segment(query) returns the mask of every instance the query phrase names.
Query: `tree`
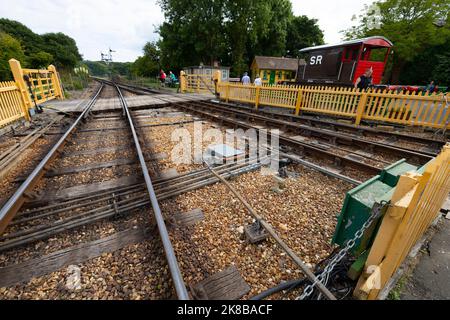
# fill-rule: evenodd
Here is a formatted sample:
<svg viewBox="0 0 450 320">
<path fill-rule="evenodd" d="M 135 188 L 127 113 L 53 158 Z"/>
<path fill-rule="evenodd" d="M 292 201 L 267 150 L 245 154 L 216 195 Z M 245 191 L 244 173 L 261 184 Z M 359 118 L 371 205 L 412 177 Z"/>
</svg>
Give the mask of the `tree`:
<svg viewBox="0 0 450 320">
<path fill-rule="evenodd" d="M 46 68 L 51 64 L 52 64 L 54 60 L 53 56 L 49 53 L 44 51 L 38 51 L 40 52 L 31 53 L 27 58 L 28 64 L 32 66 L 34 67 L 32 68 Z"/>
<path fill-rule="evenodd" d="M 161 63 L 164 68 L 164 66 L 176 69 L 180 69 L 185 66 L 198 64 L 201 62 L 211 64 L 224 54 L 224 28 L 222 23 L 224 16 L 223 12 L 225 0 L 159 0 L 159 4 L 164 12 L 166 20 L 158 29 L 161 39 L 158 44 L 162 53 Z"/>
<path fill-rule="evenodd" d="M 293 18 L 292 5 L 289 0 L 269 0 L 267 1 L 259 1 L 254 4 L 255 8 L 254 10 L 255 14 L 253 25 L 255 32 L 255 36 L 254 43 L 251 43 L 252 47 L 256 49 L 254 53 L 258 54 L 272 56 L 283 56 L 286 54 L 287 40 L 290 24 Z M 252 51 L 251 46 L 249 51 L 251 58 L 255 55 Z"/>
<path fill-rule="evenodd" d="M 81 59 L 76 43 L 73 39 L 62 33 L 49 33 L 41 36 L 35 33 L 20 22 L 1 18 L 0 21 L 0 31 L 10 35 L 19 41 L 23 49 L 26 59 L 21 61 L 24 67 L 39 68 L 46 67 L 50 64 L 54 64 L 59 68 L 68 70 L 74 68 Z"/>
<path fill-rule="evenodd" d="M 449 72 L 450 60 L 450 39 L 445 44 L 436 46 L 429 47 L 410 62 L 406 63 L 404 68 L 400 76 L 401 83 L 415 84 L 424 85 L 428 84 L 432 80 L 440 86 L 446 86 L 450 85 L 450 76 Z"/>
<path fill-rule="evenodd" d="M 132 64 L 130 68 L 132 74 L 140 76 L 149 77 L 157 75 L 160 67 L 160 51 L 156 43 L 152 42 L 147 42 L 143 49 L 144 56 L 140 57 Z"/>
<path fill-rule="evenodd" d="M 323 33 L 320 29 L 317 23 L 317 19 L 310 19 L 306 16 L 297 16 L 292 18 L 290 22 L 288 27 L 288 31 L 286 41 L 286 51 L 288 56 L 294 57 L 298 57 L 301 55 L 299 51 L 304 48 L 312 46 L 320 45 L 324 43 L 323 37 Z"/>
<path fill-rule="evenodd" d="M 158 0 L 165 15 L 166 21 L 157 29 L 162 39 L 157 43 L 161 50 L 161 63 L 163 68 L 168 66 L 180 69 L 185 66 L 196 65 L 200 63 L 211 64 L 216 61 L 232 67 L 232 75 L 240 75 L 247 70 L 255 55 L 283 56 L 288 55 L 297 56 L 300 49 L 306 46 L 323 43 L 323 34 L 317 25 L 317 21 L 304 16 L 293 17 L 291 1 L 286 0 Z"/>
<path fill-rule="evenodd" d="M 21 44 L 23 48 L 25 55 L 27 56 L 33 53 L 36 53 L 40 51 L 45 51 L 45 45 L 42 38 L 24 25 L 19 22 L 7 19 L 1 18 L 0 21 L 0 31 L 8 34 L 18 40 Z"/>
<path fill-rule="evenodd" d="M 240 75 L 247 70 L 255 55 L 285 56 L 286 52 L 286 38 L 290 21 L 293 16 L 291 3 L 287 0 L 270 0 L 266 1 L 250 0 L 230 0 L 226 2 L 225 13 L 226 38 L 229 45 L 230 57 L 232 69 L 234 75 Z"/>
<path fill-rule="evenodd" d="M 391 80 L 394 83 L 399 83 L 400 75 L 407 63 L 411 62 L 428 48 L 438 45 L 443 44 L 450 35 L 447 13 L 450 11 L 450 2 L 447 0 L 388 0 L 384 1 L 376 1 L 372 7 L 366 6 L 365 10 L 359 18 L 359 24 L 346 31 L 345 34 L 347 38 L 351 38 L 378 35 L 384 36 L 391 40 L 395 45 Z M 437 26 L 436 21 L 445 19 L 447 22 L 443 27 Z"/>
<path fill-rule="evenodd" d="M 98 61 L 88 61 L 86 60 L 82 62 L 86 65 L 89 70 L 89 74 L 94 75 L 92 76 L 97 76 L 101 77 L 109 75 L 109 71 L 108 67 L 104 62 Z"/>
<path fill-rule="evenodd" d="M 11 36 L 3 32 L 0 32 L 0 80 L 11 80 L 12 78 L 8 61 L 12 58 L 16 59 L 20 61 L 25 61 L 25 55 L 19 41 Z"/>
<path fill-rule="evenodd" d="M 59 68 L 64 69 L 73 69 L 82 59 L 77 47 L 76 43 L 74 39 L 62 33 L 48 33 L 42 35 L 42 39 L 46 45 L 46 51 L 52 55 L 54 59 L 53 63 Z"/>
</svg>

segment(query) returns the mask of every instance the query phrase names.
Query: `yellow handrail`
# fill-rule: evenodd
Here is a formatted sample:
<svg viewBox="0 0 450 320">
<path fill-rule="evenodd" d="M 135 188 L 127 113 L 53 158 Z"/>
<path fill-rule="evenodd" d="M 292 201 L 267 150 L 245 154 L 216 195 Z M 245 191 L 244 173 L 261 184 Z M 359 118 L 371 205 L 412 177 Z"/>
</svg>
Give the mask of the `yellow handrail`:
<svg viewBox="0 0 450 320">
<path fill-rule="evenodd" d="M 385 122 L 413 126 L 411 125 L 435 128 L 449 128 L 450 115 L 449 94 L 440 94 L 416 92 L 399 93 L 394 91 L 371 89 L 364 91 L 353 88 L 319 86 L 267 85 L 257 86 L 249 84 L 231 83 L 221 83 L 218 87 L 221 99 L 228 101 L 235 101 L 253 104 L 257 108 L 262 105 L 292 109 L 297 116 L 300 112 L 316 113 L 354 119 L 355 125 L 359 125 L 363 120 Z"/>
</svg>

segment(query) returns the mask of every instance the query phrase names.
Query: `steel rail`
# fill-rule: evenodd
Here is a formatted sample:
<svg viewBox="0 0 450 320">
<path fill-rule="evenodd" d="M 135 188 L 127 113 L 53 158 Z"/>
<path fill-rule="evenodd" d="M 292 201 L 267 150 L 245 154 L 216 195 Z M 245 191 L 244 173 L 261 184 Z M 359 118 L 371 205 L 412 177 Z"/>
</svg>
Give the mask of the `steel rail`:
<svg viewBox="0 0 450 320">
<path fill-rule="evenodd" d="M 327 151 L 308 143 L 302 142 L 298 140 L 293 139 L 282 134 L 277 134 L 281 145 L 293 146 L 295 148 L 302 148 L 308 151 L 312 154 L 317 154 L 329 159 L 334 160 L 338 159 L 342 165 L 347 165 L 352 166 L 358 169 L 363 170 L 371 174 L 379 174 L 383 169 L 355 160 Z M 177 104 L 176 106 L 189 111 L 195 113 L 211 118 L 218 122 L 224 122 L 232 125 L 236 127 L 239 127 L 247 129 L 255 129 L 258 133 L 261 129 L 255 126 L 239 121 L 201 110 L 199 110 L 193 107 L 181 104 Z"/>
<path fill-rule="evenodd" d="M 209 103 L 200 101 L 196 101 L 191 103 L 203 109 L 208 109 L 213 108 L 227 114 L 235 115 L 239 115 L 245 118 L 264 122 L 269 124 L 294 130 L 307 131 L 313 136 L 325 136 L 332 139 L 335 139 L 343 144 L 351 143 L 359 147 L 368 147 L 388 152 L 394 154 L 402 154 L 406 156 L 419 158 L 427 162 L 431 160 L 436 154 L 428 152 L 420 152 L 407 148 L 394 146 L 379 142 L 369 140 L 346 133 L 338 133 L 327 130 L 316 128 L 306 125 L 284 120 L 277 119 L 254 113 L 237 109 L 235 108 L 230 109 L 215 103 Z"/>
<path fill-rule="evenodd" d="M 103 84 L 101 84 L 100 88 L 88 103 L 80 115 L 41 161 L 27 178 L 3 206 L 0 211 L 0 235 L 4 232 L 7 226 L 19 210 L 25 201 L 28 193 L 32 191 L 32 190 L 39 180 L 45 173 L 48 170 L 50 162 L 56 157 L 60 148 L 62 147 L 78 125 L 87 115 L 92 107 L 103 88 Z"/>
<path fill-rule="evenodd" d="M 285 145 L 303 148 L 311 152 L 320 154 L 330 159 L 339 160 L 343 165 L 347 164 L 356 168 L 365 170 L 367 172 L 373 174 L 378 174 L 381 172 L 380 168 L 355 160 L 341 156 L 332 153 L 321 149 L 308 143 L 298 141 L 290 138 L 281 134 L 278 137 L 281 143 Z M 225 122 L 230 124 L 236 127 L 242 127 L 248 129 L 256 129 L 259 133 L 260 128 L 242 122 L 216 115 L 210 113 L 205 111 L 201 111 L 195 108 L 191 107 L 179 102 L 174 103 L 173 101 L 169 101 L 159 97 L 154 97 L 169 104 L 182 109 L 186 109 L 194 113 L 195 113 L 212 118 L 216 121 L 221 122 Z M 104 81 L 108 83 L 110 81 Z"/>
<path fill-rule="evenodd" d="M 212 102 L 211 103 L 219 104 L 223 106 L 228 106 L 256 114 L 265 114 L 275 118 L 281 118 L 288 119 L 293 122 L 303 122 L 312 127 L 312 124 L 332 127 L 334 129 L 338 128 L 353 131 L 361 134 L 366 133 L 375 136 L 382 135 L 388 137 L 394 137 L 403 140 L 424 144 L 428 146 L 432 144 L 442 147 L 447 142 L 444 140 L 429 138 L 415 135 L 396 132 L 389 132 L 374 128 L 369 127 L 355 126 L 354 125 L 325 119 L 320 119 L 309 116 L 298 115 L 275 112 L 268 111 L 260 109 L 256 110 L 245 106 L 220 101 L 220 103 Z M 160 93 L 148 88 L 119 83 L 118 85 L 121 86 L 128 87 L 130 92 L 133 88 L 136 90 L 146 91 L 149 93 Z M 428 152 L 423 153 L 433 156 L 435 154 Z M 195 101 L 199 103 L 207 103 L 204 101 Z"/>
<path fill-rule="evenodd" d="M 342 129 L 360 133 L 360 134 L 364 133 L 376 136 L 382 135 L 388 137 L 394 137 L 403 140 L 427 145 L 434 144 L 442 146 L 446 143 L 445 140 L 434 139 L 415 135 L 396 132 L 390 132 L 366 126 L 357 126 L 350 124 L 329 120 L 316 118 L 312 116 L 307 116 L 290 114 L 270 111 L 260 109 L 256 110 L 252 108 L 236 104 L 221 102 L 220 103 L 212 102 L 224 106 L 228 106 L 237 109 L 239 109 L 256 114 L 264 114 L 276 118 L 288 119 L 293 122 L 299 122 L 306 123 L 310 126 L 319 125 L 330 127 L 336 129 Z"/>
<path fill-rule="evenodd" d="M 226 186 L 240 201 L 244 205 L 248 211 L 260 224 L 271 236 L 284 251 L 289 255 L 305 274 L 313 283 L 317 283 L 318 289 L 330 300 L 336 300 L 336 297 L 321 283 L 310 269 L 280 237 L 269 223 L 264 220 L 248 203 L 235 189 L 229 182 L 213 169 L 205 162 L 204 163 L 213 174 L 215 176 L 226 185 Z"/>
<path fill-rule="evenodd" d="M 128 120 L 141 167 L 153 210 L 164 249 L 174 285 L 177 295 L 180 300 L 189 300 L 189 296 L 174 252 L 164 220 L 153 186 L 141 147 L 127 103 L 119 87 L 115 85 L 117 91 L 125 114 Z"/>
<path fill-rule="evenodd" d="M 32 243 L 38 240 L 42 240 L 69 230 L 93 223 L 100 220 L 113 217 L 117 215 L 126 214 L 133 210 L 145 207 L 151 204 L 150 200 L 144 186 L 138 185 L 136 189 L 120 193 L 116 193 L 112 191 L 107 199 L 119 199 L 125 195 L 129 196 L 125 199 L 116 201 L 87 211 L 83 211 L 62 219 L 58 219 L 49 223 L 37 225 L 7 235 L 0 238 L 0 252 Z M 220 181 L 211 174 L 203 179 L 201 182 L 193 183 L 187 181 L 187 186 L 166 191 L 158 194 L 158 200 L 163 200 L 210 185 Z M 232 168 L 221 174 L 226 178 L 230 178 L 259 169 L 261 164 L 255 163 L 242 167 Z M 48 214 L 46 213 L 37 218 L 45 218 L 58 212 L 52 212 Z M 89 202 L 82 207 L 90 205 Z"/>
</svg>

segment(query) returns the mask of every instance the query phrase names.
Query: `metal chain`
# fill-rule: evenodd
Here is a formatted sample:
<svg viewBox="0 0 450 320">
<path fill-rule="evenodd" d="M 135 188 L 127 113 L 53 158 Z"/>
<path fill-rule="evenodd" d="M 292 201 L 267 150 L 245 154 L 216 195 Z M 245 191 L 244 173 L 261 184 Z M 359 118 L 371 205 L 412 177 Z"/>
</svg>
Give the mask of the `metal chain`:
<svg viewBox="0 0 450 320">
<path fill-rule="evenodd" d="M 302 300 L 309 296 L 313 293 L 315 286 L 320 282 L 326 285 L 325 281 L 329 278 L 330 274 L 334 268 L 347 254 L 355 245 L 357 240 L 361 238 L 366 230 L 370 227 L 374 220 L 378 218 L 383 210 L 383 208 L 387 205 L 387 201 L 383 201 L 379 204 L 376 202 L 372 210 L 372 214 L 359 230 L 355 233 L 354 237 L 346 242 L 345 247 L 338 252 L 324 269 L 322 273 L 318 276 L 316 281 L 305 288 L 302 294 L 295 299 L 298 300 Z"/>
</svg>

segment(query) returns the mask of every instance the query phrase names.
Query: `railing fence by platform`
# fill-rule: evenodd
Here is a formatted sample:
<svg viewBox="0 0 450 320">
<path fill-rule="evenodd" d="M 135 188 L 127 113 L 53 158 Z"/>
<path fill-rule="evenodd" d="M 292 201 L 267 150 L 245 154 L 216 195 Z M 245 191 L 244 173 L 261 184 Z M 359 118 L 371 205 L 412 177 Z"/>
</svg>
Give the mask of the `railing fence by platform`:
<svg viewBox="0 0 450 320">
<path fill-rule="evenodd" d="M 359 125 L 362 121 L 373 121 L 412 126 L 417 126 L 441 129 L 449 129 L 450 113 L 449 103 L 450 97 L 449 93 L 407 92 L 402 92 L 374 89 L 363 91 L 352 88 L 316 86 L 277 86 L 265 85 L 261 86 L 247 85 L 223 82 L 217 85 L 217 90 L 222 100 L 240 102 L 252 104 L 257 108 L 261 105 L 292 109 L 295 114 L 299 116 L 300 112 L 322 114 L 352 119 L 355 125 Z"/>
</svg>

